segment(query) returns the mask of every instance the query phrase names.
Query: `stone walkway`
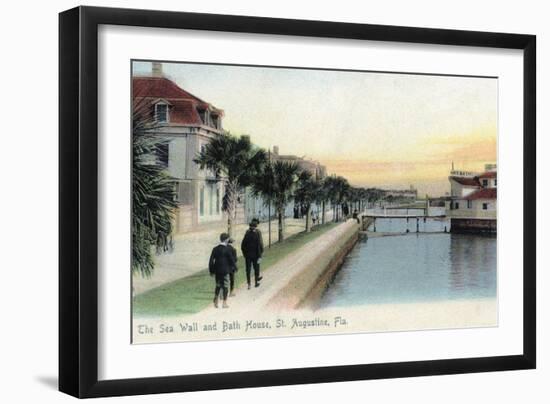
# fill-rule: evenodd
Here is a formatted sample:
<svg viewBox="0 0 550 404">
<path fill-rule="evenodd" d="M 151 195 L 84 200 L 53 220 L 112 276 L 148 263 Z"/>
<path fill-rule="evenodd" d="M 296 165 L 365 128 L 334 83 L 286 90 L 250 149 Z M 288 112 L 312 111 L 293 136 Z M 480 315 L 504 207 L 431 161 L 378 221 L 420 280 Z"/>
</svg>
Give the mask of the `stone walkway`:
<svg viewBox="0 0 550 404">
<path fill-rule="evenodd" d="M 235 296 L 228 299 L 229 308 L 218 308 L 214 308 L 213 304 L 198 313 L 191 315 L 170 316 L 152 319 L 138 319 L 134 320 L 133 339 L 134 343 L 173 341 L 178 340 L 200 340 L 216 338 L 233 338 L 237 336 L 245 336 L 249 337 L 288 334 L 288 328 L 271 329 L 267 335 L 265 330 L 260 328 L 256 330 L 244 330 L 245 325 L 250 319 L 260 323 L 268 321 L 274 327 L 279 316 L 300 315 L 305 314 L 308 319 L 311 315 L 311 309 L 297 310 L 288 311 L 288 307 L 277 307 L 272 304 L 273 300 L 283 288 L 290 284 L 297 275 L 308 268 L 322 256 L 324 251 L 331 249 L 345 235 L 358 226 L 355 220 L 348 220 L 329 230 L 315 239 L 309 242 L 271 266 L 268 270 L 262 273 L 263 278 L 260 287 L 248 290 L 246 283 L 238 288 Z M 240 320 L 242 328 L 237 332 L 226 333 L 223 324 Z M 197 330 L 189 333 L 182 333 L 181 324 L 197 324 Z M 175 332 L 165 333 L 159 333 L 160 327 L 169 325 Z M 155 330 L 154 333 L 143 333 L 138 330 L 144 325 Z M 212 330 L 202 328 L 208 324 L 217 324 L 216 329 Z M 303 285 L 296 285 L 297 289 Z"/>
<path fill-rule="evenodd" d="M 298 274 L 318 259 L 322 252 L 331 248 L 348 232 L 357 225 L 355 220 L 349 220 L 340 224 L 319 237 L 311 241 L 271 266 L 268 271 L 262 273 L 261 287 L 248 289 L 246 284 L 241 285 L 236 291 L 236 296 L 228 298 L 229 309 L 216 309 L 212 305 L 198 314 L 200 318 L 226 318 L 229 312 L 233 316 L 236 312 L 242 318 L 253 317 L 259 312 L 264 312 L 272 299 Z M 270 306 L 269 310 L 273 311 L 274 307 Z"/>
<path fill-rule="evenodd" d="M 134 295 L 138 294 L 170 282 L 196 273 L 208 267 L 208 262 L 212 248 L 219 242 L 218 236 L 221 232 L 226 231 L 226 227 L 216 227 L 205 231 L 182 234 L 174 237 L 174 250 L 170 253 L 166 253 L 155 256 L 156 265 L 152 277 L 147 279 L 137 275 L 133 275 L 133 291 Z M 285 223 L 285 238 L 305 230 L 305 219 L 296 219 L 286 218 Z M 235 225 L 234 235 L 235 245 L 239 256 L 241 257 L 240 244 L 245 232 L 248 228 L 247 224 Z M 260 223 L 265 249 L 268 245 L 268 222 Z M 272 244 L 276 243 L 278 228 L 277 220 L 273 220 L 271 224 Z"/>
</svg>

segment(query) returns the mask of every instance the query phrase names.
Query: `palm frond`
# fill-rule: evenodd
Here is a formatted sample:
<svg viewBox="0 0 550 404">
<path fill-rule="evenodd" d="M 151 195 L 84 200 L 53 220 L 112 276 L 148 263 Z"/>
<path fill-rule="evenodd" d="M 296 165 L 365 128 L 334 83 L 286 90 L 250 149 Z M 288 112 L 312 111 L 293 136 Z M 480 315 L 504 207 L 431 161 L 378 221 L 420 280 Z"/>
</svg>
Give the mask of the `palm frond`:
<svg viewBox="0 0 550 404">
<path fill-rule="evenodd" d="M 172 231 L 172 225 L 174 213 L 177 206 L 175 199 L 174 180 L 165 172 L 164 167 L 159 165 L 156 157 L 166 141 L 136 131 L 133 136 L 132 149 L 133 154 L 132 191 L 132 271 L 139 273 L 143 276 L 150 276 L 154 268 L 154 263 L 151 249 L 154 245 L 160 248 L 165 248 Z"/>
</svg>

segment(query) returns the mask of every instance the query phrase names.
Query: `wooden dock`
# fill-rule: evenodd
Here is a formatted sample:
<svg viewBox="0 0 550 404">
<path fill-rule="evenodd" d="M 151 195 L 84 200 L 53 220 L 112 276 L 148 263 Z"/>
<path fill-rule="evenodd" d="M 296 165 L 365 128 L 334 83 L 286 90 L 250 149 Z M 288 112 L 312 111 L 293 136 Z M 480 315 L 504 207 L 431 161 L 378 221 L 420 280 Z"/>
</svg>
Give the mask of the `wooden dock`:
<svg viewBox="0 0 550 404">
<path fill-rule="evenodd" d="M 385 213 L 383 214 L 362 214 L 361 217 L 363 225 L 362 226 L 362 230 L 366 231 L 371 224 L 373 225 L 373 232 L 376 232 L 376 219 L 407 219 L 407 223 L 409 219 L 416 220 L 416 233 L 420 233 L 420 229 L 419 224 L 421 219 L 425 223 L 427 219 L 440 219 L 446 218 L 446 215 L 434 215 L 430 216 L 424 215 L 416 215 L 396 214 L 394 215 Z"/>
<path fill-rule="evenodd" d="M 414 219 L 435 218 L 444 218 L 447 216 L 445 215 L 429 215 L 431 216 L 423 215 L 419 215 L 393 214 L 365 214 L 361 217 L 377 219 L 380 218 L 387 218 L 391 219 L 396 218 L 396 219 L 400 218 L 404 218 L 408 219 L 412 218 Z"/>
</svg>

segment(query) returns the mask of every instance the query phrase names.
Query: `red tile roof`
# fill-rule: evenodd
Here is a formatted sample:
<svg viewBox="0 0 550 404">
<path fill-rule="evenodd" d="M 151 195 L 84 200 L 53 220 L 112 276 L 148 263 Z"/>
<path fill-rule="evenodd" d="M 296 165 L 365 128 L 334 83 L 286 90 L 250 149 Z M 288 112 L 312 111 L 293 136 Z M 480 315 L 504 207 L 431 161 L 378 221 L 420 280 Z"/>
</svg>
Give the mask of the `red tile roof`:
<svg viewBox="0 0 550 404">
<path fill-rule="evenodd" d="M 496 178 L 497 176 L 497 172 L 495 171 L 487 171 L 489 172 L 484 172 L 484 173 L 478 176 L 478 178 L 483 178 L 481 179 L 490 178 Z"/>
<path fill-rule="evenodd" d="M 166 78 L 152 77 L 133 77 L 133 101 L 134 113 L 144 119 L 151 119 L 153 115 L 153 105 L 157 100 L 162 99 L 169 103 L 170 113 L 170 123 L 193 125 L 203 125 L 197 109 L 209 109 L 218 115 L 223 116 L 223 111 L 214 107 L 210 104 L 190 93 L 184 90 L 172 81 Z"/>
<path fill-rule="evenodd" d="M 450 179 L 462 185 L 479 187 L 480 185 L 479 180 L 478 182 L 477 177 L 459 177 L 451 176 Z"/>
<path fill-rule="evenodd" d="M 484 188 L 474 192 L 466 197 L 465 199 L 469 200 L 490 199 L 496 199 L 497 197 L 497 189 L 495 188 Z"/>
<path fill-rule="evenodd" d="M 204 101 L 179 87 L 172 81 L 163 77 L 133 77 L 133 93 L 134 97 L 176 98 L 185 99 L 191 99 L 201 103 L 205 103 Z"/>
</svg>

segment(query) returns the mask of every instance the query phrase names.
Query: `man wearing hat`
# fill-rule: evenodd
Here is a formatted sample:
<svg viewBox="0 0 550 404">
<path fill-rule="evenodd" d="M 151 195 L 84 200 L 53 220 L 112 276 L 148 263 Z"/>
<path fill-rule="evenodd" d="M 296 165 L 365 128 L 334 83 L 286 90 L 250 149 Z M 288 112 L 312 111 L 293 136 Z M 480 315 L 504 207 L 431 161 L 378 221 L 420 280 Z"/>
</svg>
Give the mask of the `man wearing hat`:
<svg viewBox="0 0 550 404">
<path fill-rule="evenodd" d="M 245 261 L 246 272 L 248 287 L 249 290 L 251 287 L 251 269 L 254 268 L 255 287 L 259 287 L 262 278 L 260 275 L 260 263 L 264 248 L 263 243 L 262 234 L 258 228 L 259 220 L 253 218 L 249 225 L 249 227 L 244 236 L 241 244 L 241 248 Z"/>
<path fill-rule="evenodd" d="M 214 305 L 217 309 L 220 291 L 222 292 L 223 302 L 223 308 L 229 307 L 227 304 L 227 300 L 230 281 L 230 274 L 236 264 L 233 254 L 230 247 L 228 247 L 228 242 L 230 238 L 227 233 L 222 233 L 220 236 L 220 242 L 212 251 L 209 262 L 209 271 L 211 276 L 215 276 L 215 280 L 216 284 L 215 288 Z"/>
</svg>

